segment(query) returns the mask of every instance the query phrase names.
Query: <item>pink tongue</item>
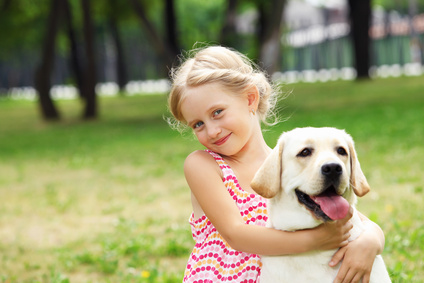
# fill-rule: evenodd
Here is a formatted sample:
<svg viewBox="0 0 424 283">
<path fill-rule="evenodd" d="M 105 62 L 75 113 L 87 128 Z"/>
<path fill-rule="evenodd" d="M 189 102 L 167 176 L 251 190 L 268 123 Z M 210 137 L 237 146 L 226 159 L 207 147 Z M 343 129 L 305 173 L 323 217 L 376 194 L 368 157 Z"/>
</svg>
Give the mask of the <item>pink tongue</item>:
<svg viewBox="0 0 424 283">
<path fill-rule="evenodd" d="M 349 210 L 349 204 L 346 199 L 340 196 L 336 195 L 332 195 L 330 196 L 318 196 L 312 197 L 313 200 L 318 204 L 319 204 L 323 212 L 329 217 L 333 220 L 338 220 L 344 218 L 347 214 Z"/>
</svg>

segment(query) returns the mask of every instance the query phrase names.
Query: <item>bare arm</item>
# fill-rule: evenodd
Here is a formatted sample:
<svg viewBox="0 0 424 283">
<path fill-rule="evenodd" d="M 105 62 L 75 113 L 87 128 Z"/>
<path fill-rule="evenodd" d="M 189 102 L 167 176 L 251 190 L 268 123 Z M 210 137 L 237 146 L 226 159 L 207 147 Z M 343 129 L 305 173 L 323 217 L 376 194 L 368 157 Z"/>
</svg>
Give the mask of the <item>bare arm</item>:
<svg viewBox="0 0 424 283">
<path fill-rule="evenodd" d="M 359 237 L 335 253 L 330 263 L 330 266 L 334 266 L 340 262 L 343 259 L 342 265 L 334 282 L 358 282 L 362 279 L 363 283 L 369 283 L 372 268 L 376 255 L 381 254 L 384 248 L 385 242 L 384 233 L 378 225 L 370 220 L 358 211 L 358 213 L 365 227 L 365 229 Z"/>
<path fill-rule="evenodd" d="M 377 254 L 381 254 L 383 252 L 385 244 L 385 238 L 384 233 L 380 227 L 375 223 L 369 219 L 364 215 L 358 211 L 358 213 L 365 227 L 365 233 L 370 233 L 370 237 L 376 242 L 374 244 L 377 249 Z"/>
<path fill-rule="evenodd" d="M 234 201 L 228 193 L 222 181 L 221 171 L 211 156 L 207 152 L 198 151 L 190 155 L 186 160 L 184 167 L 185 175 L 189 186 L 197 201 L 205 214 L 229 245 L 236 250 L 257 254 L 268 255 L 282 255 L 300 253 L 312 250 L 321 250 L 338 248 L 347 244 L 347 240 L 351 224 L 347 222 L 350 217 L 346 219 L 332 223 L 322 225 L 315 229 L 292 232 L 287 232 L 259 226 L 245 224 Z"/>
</svg>

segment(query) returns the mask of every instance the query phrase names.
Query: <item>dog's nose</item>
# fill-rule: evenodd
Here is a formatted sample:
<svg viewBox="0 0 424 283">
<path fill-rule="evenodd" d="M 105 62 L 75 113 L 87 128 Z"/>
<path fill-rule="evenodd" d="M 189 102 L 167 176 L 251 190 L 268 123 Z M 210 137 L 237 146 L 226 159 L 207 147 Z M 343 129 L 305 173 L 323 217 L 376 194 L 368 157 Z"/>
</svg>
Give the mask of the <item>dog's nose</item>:
<svg viewBox="0 0 424 283">
<path fill-rule="evenodd" d="M 342 169 L 341 165 L 337 163 L 328 163 L 330 164 L 326 164 L 321 167 L 321 171 L 324 176 L 333 177 L 337 177 L 341 175 L 343 170 Z"/>
</svg>

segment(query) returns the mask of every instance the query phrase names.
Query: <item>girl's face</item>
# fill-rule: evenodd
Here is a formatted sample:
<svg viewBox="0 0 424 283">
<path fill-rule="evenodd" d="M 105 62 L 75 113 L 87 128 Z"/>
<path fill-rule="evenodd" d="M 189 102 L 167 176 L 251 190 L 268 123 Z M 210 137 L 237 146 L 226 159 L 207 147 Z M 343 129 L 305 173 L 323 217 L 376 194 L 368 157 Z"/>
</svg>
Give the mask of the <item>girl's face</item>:
<svg viewBox="0 0 424 283">
<path fill-rule="evenodd" d="M 255 123 L 258 124 L 256 116 L 252 115 L 250 111 L 252 109 L 256 110 L 256 104 L 252 97 L 248 93 L 244 94 L 236 94 L 222 87 L 218 84 L 212 83 L 188 89 L 184 98 L 181 104 L 181 111 L 184 118 L 187 122 L 188 126 L 192 128 L 200 143 L 207 148 L 218 153 L 228 156 L 236 154 L 242 150 L 248 143 L 252 135 Z"/>
</svg>

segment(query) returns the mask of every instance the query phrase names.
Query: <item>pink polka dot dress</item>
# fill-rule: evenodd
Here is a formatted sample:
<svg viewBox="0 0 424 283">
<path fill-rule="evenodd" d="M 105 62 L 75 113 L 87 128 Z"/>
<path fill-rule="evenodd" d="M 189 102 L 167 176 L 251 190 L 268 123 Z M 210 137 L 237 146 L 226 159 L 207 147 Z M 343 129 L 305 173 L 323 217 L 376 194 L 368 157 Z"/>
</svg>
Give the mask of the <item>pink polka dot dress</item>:
<svg viewBox="0 0 424 283">
<path fill-rule="evenodd" d="M 258 255 L 237 251 L 231 248 L 221 236 L 209 220 L 205 215 L 196 220 L 193 213 L 189 220 L 192 230 L 193 237 L 196 242 L 195 246 L 190 256 L 185 272 L 183 282 L 203 283 L 210 282 L 257 282 L 262 264 Z M 238 208 L 246 224 L 265 226 L 267 218 L 266 200 L 259 195 L 246 192 L 241 188 L 235 175 L 232 170 L 222 158 L 221 156 L 211 151 L 205 150 L 213 156 L 223 173 L 223 182 Z"/>
</svg>

